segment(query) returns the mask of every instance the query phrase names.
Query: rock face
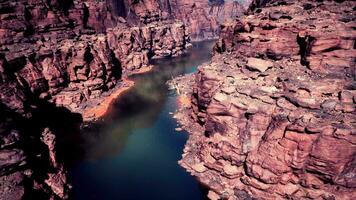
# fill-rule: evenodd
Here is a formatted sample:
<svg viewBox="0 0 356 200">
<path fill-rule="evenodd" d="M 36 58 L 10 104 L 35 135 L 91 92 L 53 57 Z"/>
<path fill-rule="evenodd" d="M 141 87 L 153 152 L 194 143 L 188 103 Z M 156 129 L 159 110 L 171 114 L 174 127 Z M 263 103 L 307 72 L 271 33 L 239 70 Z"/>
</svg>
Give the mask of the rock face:
<svg viewBox="0 0 356 200">
<path fill-rule="evenodd" d="M 251 0 L 243 0 L 239 1 L 233 0 L 195 0 L 197 1 L 189 0 L 147 0 L 135 1 L 124 0 L 120 1 L 114 1 L 118 12 L 122 16 L 129 22 L 137 24 L 147 24 L 169 19 L 173 19 L 182 21 L 190 34 L 192 40 L 201 40 L 217 38 L 220 30 L 220 24 L 226 20 L 242 15 L 247 8 L 242 5 L 248 5 Z"/>
<path fill-rule="evenodd" d="M 66 179 L 66 166 L 61 155 L 61 147 L 58 140 L 81 123 L 82 119 L 73 113 L 82 113 L 101 102 L 101 97 L 113 90 L 126 87 L 125 78 L 131 74 L 149 69 L 149 61 L 152 59 L 182 55 L 190 46 L 190 34 L 196 39 L 207 39 L 216 37 L 219 30 L 219 23 L 228 18 L 241 14 L 243 10 L 239 3 L 228 1 L 182 1 L 170 0 L 166 1 L 150 0 L 47 0 L 16 1 L 2 0 L 0 4 L 0 131 L 0 197 L 6 199 L 30 198 L 34 195 L 45 198 L 67 198 L 70 185 Z M 64 130 L 59 124 L 65 119 L 74 119 L 77 123 Z"/>
<path fill-rule="evenodd" d="M 193 40 L 200 40 L 217 38 L 219 34 L 220 30 L 220 24 L 226 20 L 234 18 L 243 14 L 245 9 L 243 7 L 238 1 L 211 0 L 200 0 L 196 1 L 186 0 L 172 0 L 170 4 L 173 15 L 178 19 L 182 20 L 187 26 Z"/>
<path fill-rule="evenodd" d="M 67 173 L 62 163 L 58 158 L 57 154 L 56 137 L 53 133 L 52 128 L 42 128 L 49 125 L 41 120 L 42 126 L 36 120 L 23 117 L 17 113 L 1 105 L 0 128 L 1 126 L 0 149 L 0 193 L 1 199 L 7 199 L 11 200 L 36 198 L 45 199 L 57 198 L 66 199 L 71 186 L 67 181 Z"/>
<path fill-rule="evenodd" d="M 140 27 L 131 27 L 127 29 L 123 29 L 120 27 L 116 27 L 108 31 L 108 37 L 109 45 L 114 51 L 115 56 L 119 59 L 124 67 L 124 72 L 130 73 L 145 67 L 149 67 L 149 60 L 152 59 L 168 57 L 174 57 L 183 54 L 186 49 L 190 47 L 190 39 L 188 33 L 184 24 L 180 22 L 176 22 L 172 24 L 168 22 L 162 22 L 159 26 L 155 23 Z"/>
<path fill-rule="evenodd" d="M 37 197 L 46 199 L 51 198 L 67 198 L 70 187 L 66 179 L 66 166 L 60 152 L 61 147 L 58 140 L 82 122 L 81 117 L 73 113 L 83 113 L 85 109 L 97 105 L 88 103 L 96 99 L 100 104 L 100 98 L 104 92 L 109 92 L 115 88 L 125 86 L 124 78 L 149 66 L 150 59 L 177 56 L 185 52 L 190 45 L 190 37 L 185 24 L 167 17 L 160 8 L 157 1 L 121 1 L 91 0 L 87 1 L 77 0 L 56 0 L 44 1 L 36 0 L 26 1 L 22 0 L 12 1 L 0 1 L 0 143 L 0 193 L 1 199 L 16 199 Z M 72 126 L 66 125 L 69 129 L 63 131 L 63 125 L 57 125 L 68 119 L 73 119 L 78 123 Z M 121 9 L 130 11 L 130 15 L 122 15 L 117 3 L 121 4 Z"/>
<path fill-rule="evenodd" d="M 217 199 L 356 199 L 356 179 L 355 106 L 356 102 L 355 83 L 355 44 L 356 34 L 355 29 L 356 3 L 352 1 L 309 1 L 277 0 L 275 1 L 254 1 L 250 10 L 251 14 L 222 26 L 222 32 L 214 50 L 214 56 L 211 63 L 199 67 L 191 95 L 191 105 L 181 109 L 177 116 L 180 122 L 191 134 L 184 151 L 180 164 L 210 188 L 209 198 Z M 262 9 L 257 7 L 266 4 Z"/>
<path fill-rule="evenodd" d="M 128 75 L 133 71 L 149 65 L 149 59 L 180 55 L 190 46 L 190 40 L 184 24 L 163 19 L 138 27 L 133 24 L 128 24 L 120 16 L 113 16 L 112 12 L 113 8 L 104 1 L 95 2 L 91 1 L 82 2 L 78 1 L 53 2 L 45 3 L 41 1 L 18 1 L 14 2 L 6 1 L 1 4 L 2 8 L 0 28 L 1 41 L 0 60 L 2 72 L 1 76 L 2 86 L 8 88 L 7 84 L 11 82 L 17 82 L 36 97 L 43 99 L 49 99 L 58 105 L 62 105 L 76 112 L 81 112 L 81 103 L 89 99 L 97 98 L 101 93 L 114 87 L 123 75 Z M 150 8 L 138 8 L 145 2 L 131 5 L 138 15 Z"/>
</svg>

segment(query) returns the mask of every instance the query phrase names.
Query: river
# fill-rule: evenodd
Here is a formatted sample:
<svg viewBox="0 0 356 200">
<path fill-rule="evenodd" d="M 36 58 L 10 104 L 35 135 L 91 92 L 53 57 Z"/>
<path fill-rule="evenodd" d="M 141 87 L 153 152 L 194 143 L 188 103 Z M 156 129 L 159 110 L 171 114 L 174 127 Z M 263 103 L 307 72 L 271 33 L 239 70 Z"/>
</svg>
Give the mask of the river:
<svg viewBox="0 0 356 200">
<path fill-rule="evenodd" d="M 171 113 L 177 110 L 177 97 L 174 91 L 169 91 L 165 81 L 177 76 L 194 72 L 199 65 L 210 60 L 211 56 L 212 41 L 193 43 L 193 48 L 186 55 L 176 58 L 162 59 L 153 61 L 154 67 L 152 71 L 142 74 L 135 75 L 129 78 L 135 81 L 135 86 L 121 95 L 112 105 L 107 115 L 100 121 L 89 127 L 82 129 L 81 134 L 82 139 L 79 145 L 83 151 L 83 156 L 74 162 L 69 171 L 70 178 L 73 183 L 73 198 L 79 200 L 183 200 L 197 200 L 206 199 L 206 192 L 193 177 L 177 164 L 181 157 L 185 143 L 188 137 L 187 133 L 183 131 L 179 132 L 175 130 L 177 123 L 172 117 Z"/>
</svg>

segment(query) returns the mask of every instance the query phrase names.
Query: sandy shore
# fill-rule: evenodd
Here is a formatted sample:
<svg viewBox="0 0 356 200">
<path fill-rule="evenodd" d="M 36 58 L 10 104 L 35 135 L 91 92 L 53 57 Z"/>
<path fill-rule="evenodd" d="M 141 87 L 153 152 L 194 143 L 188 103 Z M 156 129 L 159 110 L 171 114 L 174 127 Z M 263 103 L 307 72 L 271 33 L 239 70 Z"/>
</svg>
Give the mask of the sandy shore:
<svg viewBox="0 0 356 200">
<path fill-rule="evenodd" d="M 114 101 L 116 99 L 123 93 L 133 87 L 135 83 L 131 80 L 128 78 L 123 78 L 123 84 L 124 86 L 118 88 L 109 95 L 108 96 L 103 98 L 99 105 L 92 107 L 90 107 L 84 110 L 82 116 L 84 121 L 86 122 L 93 121 L 97 120 L 102 117 L 109 111 L 110 107 Z M 130 75 L 145 73 L 151 71 L 153 67 L 152 65 L 149 66 L 135 71 Z"/>
<path fill-rule="evenodd" d="M 113 101 L 117 98 L 124 92 L 128 90 L 132 87 L 134 86 L 134 81 L 128 80 L 124 80 L 125 85 L 112 92 L 109 96 L 104 98 L 102 102 L 98 105 L 94 107 L 89 108 L 84 110 L 83 115 L 82 113 L 83 121 L 89 122 L 87 121 L 93 121 L 98 119 L 102 117 L 106 114 L 110 107 Z"/>
</svg>

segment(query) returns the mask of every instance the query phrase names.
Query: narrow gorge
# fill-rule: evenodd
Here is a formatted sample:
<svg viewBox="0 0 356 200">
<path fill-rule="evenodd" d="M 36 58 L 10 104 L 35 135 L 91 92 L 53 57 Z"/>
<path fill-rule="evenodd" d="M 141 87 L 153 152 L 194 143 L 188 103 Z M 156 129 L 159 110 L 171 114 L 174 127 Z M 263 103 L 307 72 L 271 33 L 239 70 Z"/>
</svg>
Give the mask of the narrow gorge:
<svg viewBox="0 0 356 200">
<path fill-rule="evenodd" d="M 356 2 L 344 0 L 196 0 L 14 0 L 0 0 L 0 200 L 35 199 L 214 199 L 356 199 L 356 146 L 355 141 L 356 65 Z"/>
<path fill-rule="evenodd" d="M 0 87 L 1 111 L 0 190 L 1 199 L 30 199 L 69 198 L 72 186 L 68 177 L 69 166 L 76 155 L 83 151 L 76 142 L 80 143 L 83 136 L 81 125 L 100 119 L 106 112 L 116 97 L 123 92 L 133 87 L 134 82 L 127 78 L 131 75 L 148 71 L 152 68 L 151 60 L 168 57 L 176 57 L 185 53 L 192 47 L 191 41 L 217 37 L 216 15 L 223 14 L 222 18 L 237 14 L 236 8 L 229 8 L 228 13 L 224 14 L 224 5 L 212 5 L 207 1 L 202 1 L 198 8 L 194 2 L 163 1 L 147 0 L 143 1 L 125 0 L 111 1 L 101 0 L 97 1 L 65 0 L 44 1 L 40 0 L 22 1 L 0 1 Z M 219 11 L 210 12 L 201 6 L 219 7 Z M 198 12 L 204 16 L 195 15 L 188 17 L 189 12 Z M 184 6 L 192 8 L 187 13 L 181 12 Z M 66 138 L 72 137 L 73 141 L 68 144 Z"/>
</svg>

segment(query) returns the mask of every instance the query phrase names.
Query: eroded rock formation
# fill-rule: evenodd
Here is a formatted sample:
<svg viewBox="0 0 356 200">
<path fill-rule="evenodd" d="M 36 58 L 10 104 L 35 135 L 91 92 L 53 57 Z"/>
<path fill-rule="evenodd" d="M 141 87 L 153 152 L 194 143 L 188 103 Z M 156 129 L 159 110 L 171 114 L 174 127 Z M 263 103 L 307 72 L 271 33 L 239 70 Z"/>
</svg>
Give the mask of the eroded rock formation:
<svg viewBox="0 0 356 200">
<path fill-rule="evenodd" d="M 226 20 L 242 15 L 246 9 L 251 0 L 243 0 L 239 1 L 233 0 L 200 0 L 196 1 L 188 0 L 149 0 L 133 1 L 123 0 L 121 1 L 114 1 L 118 12 L 129 22 L 137 24 L 147 24 L 170 19 L 179 20 L 183 22 L 191 36 L 192 40 L 201 40 L 217 38 L 220 30 L 220 24 Z"/>
<path fill-rule="evenodd" d="M 180 1 L 179 0 L 170 2 L 173 9 L 173 15 L 178 19 L 182 20 L 187 26 L 191 35 L 192 39 L 197 40 L 212 39 L 218 37 L 220 29 L 220 24 L 226 20 L 234 18 L 243 14 L 245 9 L 243 7 L 239 2 L 235 1 L 213 0 L 197 0 L 199 1 L 184 0 Z"/>
<path fill-rule="evenodd" d="M 51 199 L 56 198 L 67 199 L 71 186 L 67 179 L 67 172 L 62 160 L 58 157 L 57 152 L 56 137 L 54 131 L 61 136 L 62 132 L 57 132 L 57 129 L 49 123 L 59 119 L 41 112 L 40 116 L 38 111 L 34 111 L 31 118 L 25 117 L 13 111 L 1 104 L 0 127 L 1 127 L 0 148 L 0 193 L 1 199 L 11 200 L 14 199 Z M 51 106 L 45 106 L 47 111 L 54 115 L 59 114 L 53 110 L 60 110 Z M 61 116 L 73 121 L 72 116 L 61 113 Z M 74 127 L 67 123 L 67 129 L 73 129 Z"/>
<path fill-rule="evenodd" d="M 136 27 L 126 23 L 121 17 L 113 16 L 110 6 L 105 1 L 93 2 L 70 1 L 66 3 L 34 1 L 29 2 L 23 1 L 10 2 L 5 0 L 2 4 L 1 37 L 1 63 L 3 86 L 7 88 L 6 84 L 17 84 L 12 82 L 16 82 L 41 99 L 49 99 L 58 105 L 62 105 L 80 113 L 81 109 L 80 104 L 86 100 L 96 98 L 103 92 L 113 88 L 121 78 L 122 74 L 127 75 L 132 71 L 149 66 L 149 59 L 171 56 L 176 56 L 183 53 L 190 44 L 188 33 L 183 23 L 164 20 L 159 20 L 143 26 Z M 131 5 L 137 13 L 146 12 L 148 8 L 136 9 L 141 3 Z"/>
<path fill-rule="evenodd" d="M 156 1 L 130 1 L 126 8 L 139 17 L 139 21 L 131 20 L 126 16 L 118 14 L 114 2 L 105 0 L 99 1 L 66 0 L 38 1 L 20 1 L 0 1 L 0 122 L 1 127 L 0 136 L 0 194 L 1 198 L 10 199 L 30 198 L 34 196 L 46 198 L 67 198 L 70 187 L 66 179 L 66 167 L 63 163 L 63 158 L 58 158 L 60 146 L 57 140 L 72 129 L 76 130 L 83 120 L 72 112 L 82 113 L 87 109 L 100 103 L 102 94 L 125 85 L 123 78 L 145 67 L 149 67 L 149 59 L 181 55 L 190 45 L 190 39 L 185 25 L 181 22 L 166 18 L 161 13 L 157 16 L 153 10 L 160 9 Z M 65 120 L 72 121 L 73 117 L 77 123 L 72 126 L 65 124 L 69 129 L 64 131 L 57 125 Z M 141 18 L 153 18 L 144 23 L 140 22 Z M 145 17 L 139 14 L 145 13 Z"/>
<path fill-rule="evenodd" d="M 180 164 L 210 188 L 209 198 L 217 199 L 356 199 L 356 193 L 356 145 L 355 140 L 356 122 L 355 64 L 356 14 L 354 1 L 310 1 L 274 0 L 272 1 L 254 1 L 250 10 L 251 14 L 223 25 L 221 35 L 214 49 L 214 56 L 211 63 L 201 66 L 196 74 L 192 91 L 181 89 L 191 95 L 191 106 L 186 106 L 176 116 L 180 122 L 192 135 L 186 145 Z M 258 7 L 265 4 L 263 8 Z"/>
</svg>

